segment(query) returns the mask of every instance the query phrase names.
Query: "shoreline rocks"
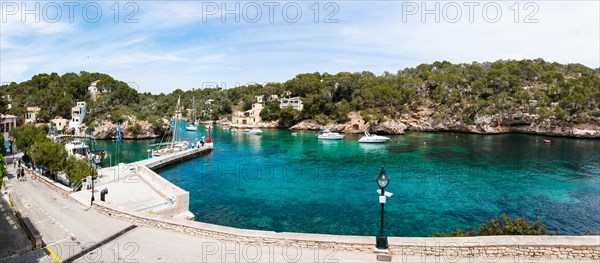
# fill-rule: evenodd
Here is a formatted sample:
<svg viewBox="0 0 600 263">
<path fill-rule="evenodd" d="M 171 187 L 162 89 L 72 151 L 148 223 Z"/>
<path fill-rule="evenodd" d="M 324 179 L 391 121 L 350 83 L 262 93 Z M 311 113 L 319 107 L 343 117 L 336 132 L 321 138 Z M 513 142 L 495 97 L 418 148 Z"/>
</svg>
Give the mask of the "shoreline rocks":
<svg viewBox="0 0 600 263">
<path fill-rule="evenodd" d="M 542 119 L 540 115 L 519 112 L 508 114 L 483 115 L 475 118 L 474 124 L 468 124 L 450 117 L 439 120 L 435 120 L 432 109 L 421 107 L 414 112 L 403 114 L 398 118 L 389 118 L 385 122 L 375 125 L 364 122 L 358 112 L 351 112 L 349 116 L 350 120 L 343 124 L 330 123 L 324 124 L 320 123 L 315 120 L 305 120 L 289 128 L 293 130 L 330 130 L 334 132 L 351 133 L 362 133 L 366 132 L 396 135 L 403 134 L 407 131 L 436 132 L 460 132 L 480 134 L 495 134 L 516 133 L 531 134 L 547 136 L 581 138 L 600 138 L 600 118 L 589 118 L 586 123 L 572 122 L 566 124 L 553 119 Z"/>
</svg>

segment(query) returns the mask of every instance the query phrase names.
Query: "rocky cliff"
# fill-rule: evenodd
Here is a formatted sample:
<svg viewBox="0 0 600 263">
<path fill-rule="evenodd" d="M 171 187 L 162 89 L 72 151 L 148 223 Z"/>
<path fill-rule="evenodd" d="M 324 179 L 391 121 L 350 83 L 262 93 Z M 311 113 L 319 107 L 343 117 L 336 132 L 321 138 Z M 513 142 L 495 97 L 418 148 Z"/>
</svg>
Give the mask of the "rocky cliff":
<svg viewBox="0 0 600 263">
<path fill-rule="evenodd" d="M 468 124 L 450 117 L 440 119 L 435 117 L 431 109 L 423 107 L 414 112 L 403 114 L 397 118 L 387 118 L 383 123 L 366 123 L 356 111 L 349 114 L 350 121 L 343 124 L 329 123 L 320 123 L 314 120 L 306 120 L 294 125 L 289 129 L 302 130 L 323 130 L 328 129 L 335 132 L 352 133 L 361 133 L 365 132 L 387 134 L 402 134 L 406 131 L 453 131 L 484 134 L 515 133 L 521 133 L 584 138 L 600 138 L 600 118 L 590 116 L 585 123 L 572 122 L 566 123 L 553 119 L 543 119 L 538 115 L 519 112 L 508 114 L 501 114 L 487 115 L 476 117 L 473 124 Z"/>
<path fill-rule="evenodd" d="M 143 120 L 137 120 L 134 116 L 129 116 L 126 121 L 121 124 L 121 130 L 123 134 L 123 139 L 144 139 L 159 138 L 163 136 L 166 130 L 166 126 L 161 127 L 157 128 L 153 128 L 151 123 L 147 121 Z M 108 121 L 104 121 L 99 123 L 95 123 L 94 136 L 98 139 L 112 139 L 116 138 L 116 124 Z"/>
</svg>

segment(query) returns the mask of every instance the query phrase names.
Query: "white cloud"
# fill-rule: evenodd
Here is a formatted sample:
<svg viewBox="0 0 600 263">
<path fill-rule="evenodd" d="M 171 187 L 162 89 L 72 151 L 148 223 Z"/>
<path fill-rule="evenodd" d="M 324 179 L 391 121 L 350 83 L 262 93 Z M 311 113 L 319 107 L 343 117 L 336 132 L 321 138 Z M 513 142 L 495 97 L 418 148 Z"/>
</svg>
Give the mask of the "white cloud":
<svg viewBox="0 0 600 263">
<path fill-rule="evenodd" d="M 222 23 L 217 15 L 203 23 L 201 2 L 176 1 L 167 3 L 139 2 L 138 24 L 113 23 L 111 16 L 99 23 L 18 24 L 14 22 L 2 24 L 0 71 L 2 81 L 23 81 L 38 73 L 45 72 L 95 71 L 107 73 L 119 79 L 138 83 L 142 91 L 156 92 L 201 87 L 203 82 L 227 83 L 228 88 L 236 83 L 284 81 L 302 72 L 372 71 L 380 73 L 444 59 L 456 63 L 505 59 L 538 58 L 565 63 L 582 63 L 591 67 L 600 67 L 599 2 L 537 2 L 540 8 L 535 17 L 540 21 L 534 24 L 514 23 L 509 3 L 502 2 L 503 14 L 502 20 L 495 24 L 484 22 L 482 16 L 475 16 L 476 22 L 471 24 L 465 19 L 456 24 L 444 22 L 421 22 L 418 16 L 406 22 L 402 21 L 402 2 L 339 2 L 338 23 L 321 23 L 327 13 L 321 11 L 318 24 L 313 21 L 314 15 L 308 5 L 303 6 L 303 19 L 297 23 L 286 23 L 277 15 L 273 24 L 264 19 L 255 24 L 243 21 Z"/>
</svg>

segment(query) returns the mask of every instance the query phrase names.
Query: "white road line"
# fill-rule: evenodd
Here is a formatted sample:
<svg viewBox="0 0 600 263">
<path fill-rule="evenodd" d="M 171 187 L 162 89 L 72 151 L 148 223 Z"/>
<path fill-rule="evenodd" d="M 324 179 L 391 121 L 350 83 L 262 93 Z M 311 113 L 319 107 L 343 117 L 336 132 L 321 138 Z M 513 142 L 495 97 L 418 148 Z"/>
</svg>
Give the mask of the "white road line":
<svg viewBox="0 0 600 263">
<path fill-rule="evenodd" d="M 50 220 L 52 219 L 48 218 L 47 219 L 39 220 L 41 221 L 34 222 L 34 226 L 36 224 Z"/>
<path fill-rule="evenodd" d="M 42 249 L 46 249 L 44 248 L 49 247 L 60 243 L 67 240 L 72 238 L 72 236 L 69 236 L 55 242 L 49 244 L 45 247 Z"/>
</svg>

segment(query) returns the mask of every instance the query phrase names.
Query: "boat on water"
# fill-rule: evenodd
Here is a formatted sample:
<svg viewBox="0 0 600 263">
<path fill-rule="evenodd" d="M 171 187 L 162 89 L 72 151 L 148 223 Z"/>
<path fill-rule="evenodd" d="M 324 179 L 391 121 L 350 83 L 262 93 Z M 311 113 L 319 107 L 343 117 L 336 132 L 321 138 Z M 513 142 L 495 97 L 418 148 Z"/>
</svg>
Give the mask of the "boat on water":
<svg viewBox="0 0 600 263">
<path fill-rule="evenodd" d="M 297 133 L 293 132 L 295 133 L 291 133 L 292 136 L 297 136 Z"/>
<path fill-rule="evenodd" d="M 326 140 L 342 140 L 344 137 L 345 136 L 338 133 L 332 132 L 329 130 L 323 130 L 325 131 L 321 131 L 317 134 L 317 138 L 319 139 Z"/>
<path fill-rule="evenodd" d="M 68 155 L 73 156 L 78 159 L 86 160 L 86 161 L 94 163 L 96 165 L 100 165 L 102 161 L 107 155 L 105 151 L 101 151 L 98 154 L 91 152 L 90 147 L 80 140 L 74 140 L 65 144 L 65 150 L 67 151 Z"/>
<path fill-rule="evenodd" d="M 391 139 L 390 138 L 383 136 L 369 134 L 368 132 L 365 132 L 364 136 L 360 139 L 359 138 L 359 143 L 384 143 Z"/>
<path fill-rule="evenodd" d="M 260 135 L 262 134 L 262 130 L 255 127 L 256 128 L 254 128 L 248 132 L 251 134 L 258 135 Z"/>
<path fill-rule="evenodd" d="M 152 156 L 154 157 L 161 156 L 182 151 L 188 149 L 191 144 L 187 141 L 177 141 L 178 137 L 178 132 L 179 128 L 178 123 L 178 118 L 180 111 L 180 98 L 178 98 L 177 104 L 174 117 L 173 116 L 173 121 L 174 125 L 172 125 L 172 137 L 170 142 L 162 142 L 158 144 L 149 145 L 156 148 L 152 150 Z"/>
<path fill-rule="evenodd" d="M 194 120 L 189 122 L 188 123 L 186 126 L 186 130 L 189 131 L 197 131 L 198 129 L 197 125 L 198 125 L 196 120 L 195 113 L 195 98 L 193 98 L 192 114 L 191 120 Z"/>
</svg>

